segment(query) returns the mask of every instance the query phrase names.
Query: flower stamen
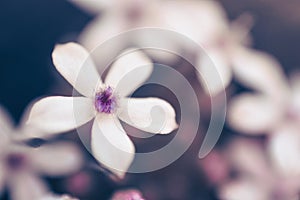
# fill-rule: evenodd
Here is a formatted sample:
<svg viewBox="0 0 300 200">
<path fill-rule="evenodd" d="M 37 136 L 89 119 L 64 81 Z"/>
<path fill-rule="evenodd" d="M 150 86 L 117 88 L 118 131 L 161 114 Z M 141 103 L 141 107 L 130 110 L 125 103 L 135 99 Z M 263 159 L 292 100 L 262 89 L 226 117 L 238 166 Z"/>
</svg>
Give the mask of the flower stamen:
<svg viewBox="0 0 300 200">
<path fill-rule="evenodd" d="M 113 94 L 113 89 L 109 86 L 104 89 L 103 89 L 99 92 L 96 93 L 95 98 L 95 108 L 98 112 L 103 113 L 110 114 L 114 112 L 117 106 L 117 99 Z"/>
</svg>

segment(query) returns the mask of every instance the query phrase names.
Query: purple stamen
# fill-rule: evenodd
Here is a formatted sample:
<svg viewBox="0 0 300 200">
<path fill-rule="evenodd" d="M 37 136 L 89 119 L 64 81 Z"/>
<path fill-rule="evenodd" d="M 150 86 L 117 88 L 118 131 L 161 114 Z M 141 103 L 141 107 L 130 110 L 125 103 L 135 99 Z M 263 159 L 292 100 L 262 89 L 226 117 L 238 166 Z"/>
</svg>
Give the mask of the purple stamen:
<svg viewBox="0 0 300 200">
<path fill-rule="evenodd" d="M 95 99 L 95 107 L 98 112 L 103 113 L 110 114 L 114 112 L 117 105 L 116 98 L 113 94 L 113 91 L 111 87 L 107 87 L 107 88 L 97 93 L 96 92 Z"/>
</svg>

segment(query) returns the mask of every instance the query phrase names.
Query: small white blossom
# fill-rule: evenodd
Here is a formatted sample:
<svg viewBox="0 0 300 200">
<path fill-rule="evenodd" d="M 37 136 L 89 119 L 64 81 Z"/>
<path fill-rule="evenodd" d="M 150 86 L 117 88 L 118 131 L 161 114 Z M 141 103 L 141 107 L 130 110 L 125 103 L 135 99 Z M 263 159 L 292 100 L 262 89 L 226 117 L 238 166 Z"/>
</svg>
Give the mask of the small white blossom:
<svg viewBox="0 0 300 200">
<path fill-rule="evenodd" d="M 76 172 L 82 165 L 83 161 L 80 153 L 76 146 L 70 143 L 64 142 L 43 145 L 37 148 L 33 148 L 23 144 L 21 139 L 27 138 L 26 133 L 28 131 L 33 131 L 34 129 L 29 129 L 23 125 L 17 128 L 15 128 L 7 113 L 0 107 L 0 166 L 0 192 L 7 186 L 12 200 L 29 200 L 38 199 L 44 196 L 48 191 L 47 185 L 39 177 L 40 175 L 53 176 L 61 176 Z"/>
<path fill-rule="evenodd" d="M 298 198 L 300 187 L 300 174 L 283 174 L 279 171 L 274 163 L 270 162 L 268 152 L 266 152 L 263 146 L 257 140 L 245 139 L 237 139 L 230 143 L 223 153 L 227 157 L 225 157 L 232 168 L 236 170 L 237 174 L 236 178 L 232 178 L 226 181 L 219 189 L 219 195 L 221 199 L 228 200 L 238 200 L 243 199 L 248 200 L 257 199 L 255 200 L 278 199 L 284 199 L 293 200 Z M 280 151 L 284 152 L 285 148 Z"/>
<path fill-rule="evenodd" d="M 80 45 L 73 43 L 56 46 L 53 52 L 53 61 L 56 68 L 75 89 L 84 96 L 82 97 L 65 97 L 57 96 L 44 98 L 34 104 L 29 115 L 27 124 L 49 133 L 59 133 L 74 129 L 94 119 L 92 130 L 91 143 L 92 152 L 95 158 L 113 172 L 120 177 L 124 177 L 124 172 L 128 169 L 134 157 L 135 150 L 134 145 L 121 126 L 119 119 L 139 129 L 153 133 L 167 134 L 177 128 L 177 124 L 175 120 L 175 112 L 171 105 L 162 99 L 156 98 L 130 98 L 126 97 L 141 85 L 150 75 L 153 69 L 153 64 L 143 53 L 136 51 L 127 52 L 127 54 L 123 54 L 114 62 L 103 83 L 87 51 Z M 154 107 L 161 108 L 156 112 L 152 112 Z"/>
</svg>

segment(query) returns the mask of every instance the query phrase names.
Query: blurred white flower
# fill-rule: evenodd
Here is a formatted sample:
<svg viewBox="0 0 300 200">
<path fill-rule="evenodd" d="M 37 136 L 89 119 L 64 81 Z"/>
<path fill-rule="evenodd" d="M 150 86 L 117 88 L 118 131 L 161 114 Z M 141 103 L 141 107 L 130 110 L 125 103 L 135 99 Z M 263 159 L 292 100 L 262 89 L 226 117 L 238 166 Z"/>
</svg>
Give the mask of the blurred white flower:
<svg viewBox="0 0 300 200">
<path fill-rule="evenodd" d="M 300 73 L 294 73 L 290 82 L 290 87 L 288 87 L 288 82 L 283 78 L 283 74 L 280 75 L 278 70 L 275 67 L 274 70 L 268 70 L 269 80 L 273 85 L 268 85 L 269 89 L 265 93 L 255 94 L 246 93 L 239 96 L 232 100 L 228 113 L 228 121 L 231 126 L 237 130 L 247 134 L 266 134 L 268 137 L 267 145 L 271 158 L 279 171 L 284 174 L 296 175 L 300 175 L 300 160 L 299 156 L 300 152 L 300 97 L 299 99 L 300 93 L 299 87 L 300 83 Z M 259 79 L 253 76 L 253 80 L 248 83 L 253 82 L 253 85 L 259 83 Z M 263 67 L 267 65 L 261 65 L 263 70 Z M 266 85 L 262 85 L 267 89 Z"/>
<path fill-rule="evenodd" d="M 223 200 L 238 200 L 242 199 L 249 200 L 255 199 L 256 200 L 283 200 L 281 199 L 293 200 L 298 198 L 300 187 L 300 174 L 296 175 L 278 173 L 277 169 L 268 158 L 268 155 L 263 146 L 258 141 L 249 139 L 237 139 L 230 143 L 228 148 L 224 152 L 225 155 L 232 168 L 238 172 L 237 177 L 229 180 L 220 187 L 219 192 L 220 198 Z"/>
<path fill-rule="evenodd" d="M 249 77 L 242 80 L 250 87 L 261 93 L 245 93 L 236 97 L 232 100 L 228 110 L 228 122 L 233 128 L 243 133 L 250 134 L 264 134 L 275 135 L 271 133 L 277 132 L 278 128 L 291 126 L 285 124 L 299 124 L 300 120 L 300 94 L 300 88 L 299 86 L 300 78 L 299 74 L 292 77 L 289 85 L 282 72 L 280 66 L 271 65 L 271 59 L 268 63 L 266 62 L 257 63 L 257 71 L 252 73 L 250 69 L 239 77 L 246 77 L 246 73 Z M 258 67 L 258 66 L 260 66 L 260 71 Z"/>
<path fill-rule="evenodd" d="M 85 0 L 69 0 L 92 13 L 102 13 L 92 21 L 81 34 L 79 42 L 89 50 L 93 50 L 101 44 L 114 36 L 127 31 L 138 28 L 143 28 L 148 27 L 172 30 L 189 38 L 199 44 L 204 45 L 213 41 L 222 35 L 227 27 L 227 19 L 224 11 L 217 1 L 205 0 L 190 0 L 186 1 L 174 0 L 116 0 L 104 2 L 105 1 Z M 163 48 L 177 52 L 191 46 L 178 46 L 179 41 L 175 40 L 170 36 L 169 41 L 162 40 L 158 35 L 155 39 L 144 34 L 140 34 L 125 39 L 106 49 L 105 53 L 108 55 L 112 52 L 119 51 L 131 45 L 142 46 L 152 44 L 157 44 Z M 160 51 L 155 50 L 148 52 L 156 59 L 170 60 L 176 57 Z M 99 7 L 103 7 L 102 11 Z"/>
<path fill-rule="evenodd" d="M 1 107 L 0 110 L 0 144 L 0 192 L 7 186 L 12 200 L 28 200 L 39 199 L 48 193 L 48 188 L 39 176 L 43 175 L 50 176 L 61 176 L 76 172 L 82 165 L 83 161 L 80 152 L 75 145 L 65 142 L 61 142 L 53 144 L 47 144 L 37 148 L 32 148 L 27 146 L 21 142 L 20 137 L 16 137 L 17 134 L 25 134 L 25 131 L 28 131 L 27 127 L 22 126 L 17 129 L 13 127 L 13 124 L 8 115 Z"/>
<path fill-rule="evenodd" d="M 240 67 L 239 65 L 243 65 L 246 63 L 240 63 L 236 62 L 240 59 L 240 56 L 244 56 L 244 59 L 249 59 L 243 54 L 250 54 L 250 50 L 247 46 L 250 41 L 249 35 L 249 31 L 252 25 L 253 21 L 252 17 L 247 14 L 243 14 L 237 19 L 229 24 L 221 30 L 219 30 L 219 35 L 215 36 L 213 41 L 207 41 L 203 44 L 204 52 L 199 52 L 197 59 L 197 64 L 196 66 L 199 72 L 197 75 L 206 92 L 213 95 L 217 94 L 226 88 L 231 82 L 232 76 L 235 71 L 244 70 L 244 66 Z"/>
<path fill-rule="evenodd" d="M 172 106 L 164 100 L 157 98 L 128 98 L 125 96 L 129 95 L 143 83 L 150 75 L 153 69 L 153 65 L 149 59 L 142 53 L 137 51 L 129 51 L 121 55 L 113 64 L 105 79 L 105 84 L 102 82 L 98 72 L 91 59 L 88 52 L 80 45 L 73 43 L 56 46 L 53 52 L 53 62 L 57 69 L 74 88 L 85 97 L 60 97 L 60 96 L 44 98 L 34 104 L 30 112 L 28 119 L 27 124 L 49 133 L 59 133 L 74 129 L 94 119 L 92 130 L 91 143 L 92 152 L 96 159 L 121 178 L 122 178 L 133 160 L 135 151 L 134 145 L 121 126 L 119 119 L 139 129 L 153 133 L 167 134 L 176 129 L 178 125 L 175 120 L 175 112 Z"/>
</svg>

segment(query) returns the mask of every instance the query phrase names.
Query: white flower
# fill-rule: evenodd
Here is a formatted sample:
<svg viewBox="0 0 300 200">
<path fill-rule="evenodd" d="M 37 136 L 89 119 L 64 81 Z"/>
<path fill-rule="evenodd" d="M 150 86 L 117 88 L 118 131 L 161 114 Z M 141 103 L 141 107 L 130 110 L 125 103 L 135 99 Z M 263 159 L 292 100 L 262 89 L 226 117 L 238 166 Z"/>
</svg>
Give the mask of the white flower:
<svg viewBox="0 0 300 200">
<path fill-rule="evenodd" d="M 300 174 L 297 175 L 293 174 L 283 174 L 277 170 L 276 165 L 268 160 L 268 155 L 264 148 L 258 140 L 244 139 L 237 139 L 230 143 L 228 148 L 223 151 L 232 168 L 237 171 L 237 178 L 233 178 L 232 180 L 227 180 L 219 189 L 220 198 L 226 200 L 238 200 L 242 199 L 249 200 L 285 199 L 291 200 L 298 199 L 298 194 L 300 187 Z"/>
<path fill-rule="evenodd" d="M 44 98 L 34 104 L 28 118 L 27 124 L 33 126 L 50 133 L 59 133 L 74 129 L 95 118 L 93 123 L 91 141 L 91 146 L 92 152 L 96 159 L 120 177 L 124 177 L 124 172 L 128 169 L 134 157 L 135 149 L 133 144 L 123 129 L 118 118 L 131 125 L 147 132 L 165 134 L 170 132 L 177 128 L 175 117 L 175 112 L 171 105 L 162 99 L 154 98 L 127 98 L 126 96 L 130 94 L 142 84 L 150 75 L 153 69 L 153 65 L 149 59 L 142 53 L 137 51 L 132 51 L 122 55 L 112 66 L 105 79 L 105 83 L 103 83 L 87 51 L 80 45 L 73 43 L 56 46 L 53 52 L 53 61 L 56 68 L 75 89 L 84 96 L 82 97 L 65 97 L 57 96 Z M 160 108 L 157 110 L 153 110 L 154 107 Z"/>
<path fill-rule="evenodd" d="M 290 87 L 283 73 L 281 67 L 274 58 L 265 56 L 258 60 L 251 61 L 251 55 L 249 55 L 249 61 L 244 63 L 244 70 L 240 72 L 239 77 L 242 83 L 251 89 L 255 89 L 256 93 L 245 93 L 234 98 L 231 102 L 228 111 L 228 122 L 234 129 L 247 134 L 265 134 L 272 133 L 275 129 L 288 120 L 288 118 L 292 117 L 294 121 L 299 121 L 300 117 L 298 110 L 300 110 L 299 96 L 300 92 L 299 82 L 300 76 L 292 79 Z M 242 56 L 240 59 L 242 64 L 242 60 L 246 61 Z"/>
<path fill-rule="evenodd" d="M 225 13 L 223 9 L 216 1 L 204 0 L 190 0 L 186 1 L 174 0 L 153 0 L 149 1 L 143 0 L 118 0 L 103 2 L 105 1 L 85 0 L 69 0 L 93 13 L 101 13 L 101 15 L 91 22 L 81 34 L 79 42 L 89 50 L 93 50 L 101 44 L 114 36 L 129 30 L 148 27 L 172 30 L 191 39 L 199 44 L 203 45 L 209 43 L 222 35 L 227 27 L 227 21 Z M 186 44 L 182 45 L 178 40 L 174 40 L 171 35 L 168 41 L 162 39 L 158 36 L 154 39 L 146 34 L 140 34 L 115 43 L 113 47 L 107 48 L 102 53 L 109 55 L 113 52 L 117 52 L 131 45 L 143 46 L 146 45 L 157 45 L 166 49 L 179 52 L 183 49 L 191 47 Z M 175 59 L 175 56 L 155 50 L 157 51 L 146 51 L 156 59 L 167 61 Z M 99 59 L 95 58 L 97 64 Z"/>
<path fill-rule="evenodd" d="M 22 144 L 20 138 L 24 139 L 27 137 L 19 136 L 29 130 L 28 127 L 21 126 L 17 129 L 13 127 L 12 122 L 6 112 L 1 107 L 0 109 L 0 168 L 0 193 L 6 185 L 9 190 L 11 199 L 16 200 L 28 200 L 39 199 L 48 193 L 48 189 L 44 182 L 39 177 L 40 175 L 53 176 L 61 176 L 76 172 L 82 165 L 83 161 L 80 153 L 76 146 L 70 143 L 64 142 L 43 145 L 37 148 L 32 148 Z"/>
<path fill-rule="evenodd" d="M 243 82 L 249 87 L 254 89 L 260 93 L 245 93 L 236 97 L 231 101 L 228 112 L 228 121 L 230 126 L 236 130 L 246 134 L 255 135 L 268 135 L 267 147 L 275 167 L 283 174 L 288 175 L 300 175 L 300 161 L 299 157 L 300 151 L 300 98 L 300 73 L 294 73 L 289 83 L 281 70 L 281 66 L 271 57 L 266 57 L 251 68 L 245 70 L 239 77 L 245 77 Z M 254 69 L 256 65 L 257 70 Z"/>
<path fill-rule="evenodd" d="M 213 40 L 207 42 L 203 44 L 204 52 L 199 52 L 197 59 L 197 68 L 200 72 L 198 77 L 204 88 L 206 92 L 210 94 L 215 95 L 224 90 L 230 83 L 232 79 L 232 76 L 241 71 L 245 70 L 245 62 L 242 63 L 238 61 L 242 58 L 244 62 L 248 58 L 251 63 L 253 59 L 258 60 L 260 55 L 255 55 L 254 57 L 255 52 L 246 46 L 250 43 L 249 29 L 250 29 L 252 25 L 252 17 L 246 14 L 243 14 L 234 21 L 230 23 L 227 27 L 222 30 L 222 34 L 220 34 Z M 251 56 L 250 60 L 247 56 Z"/>
</svg>

